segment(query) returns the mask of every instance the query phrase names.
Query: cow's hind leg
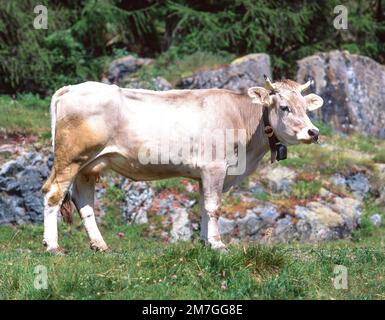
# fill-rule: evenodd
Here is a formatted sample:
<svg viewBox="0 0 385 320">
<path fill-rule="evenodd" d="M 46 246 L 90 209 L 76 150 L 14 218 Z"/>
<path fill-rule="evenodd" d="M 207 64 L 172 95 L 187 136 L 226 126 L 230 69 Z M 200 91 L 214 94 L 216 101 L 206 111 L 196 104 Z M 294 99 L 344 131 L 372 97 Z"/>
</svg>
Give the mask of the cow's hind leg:
<svg viewBox="0 0 385 320">
<path fill-rule="evenodd" d="M 78 210 L 83 223 L 90 240 L 90 245 L 91 249 L 98 251 L 107 251 L 108 247 L 103 238 L 99 230 L 95 219 L 94 208 L 95 175 L 84 175 L 81 171 L 76 178 L 74 184 L 72 198 Z"/>
<path fill-rule="evenodd" d="M 226 173 L 226 170 L 224 166 L 218 165 L 207 168 L 202 171 L 202 181 L 200 185 L 201 213 L 201 239 L 210 245 L 214 249 L 225 250 L 226 248 L 225 244 L 221 240 L 218 225 L 218 211 L 220 204 L 223 187 L 224 178 Z"/>
<path fill-rule="evenodd" d="M 58 234 L 57 225 L 58 213 L 65 196 L 79 169 L 79 166 L 76 162 L 60 169 L 54 166 L 52 170 L 49 178 L 42 188 L 44 194 L 44 237 L 43 244 L 47 247 L 47 251 L 52 253 L 61 254 L 65 252 L 58 246 Z"/>
</svg>

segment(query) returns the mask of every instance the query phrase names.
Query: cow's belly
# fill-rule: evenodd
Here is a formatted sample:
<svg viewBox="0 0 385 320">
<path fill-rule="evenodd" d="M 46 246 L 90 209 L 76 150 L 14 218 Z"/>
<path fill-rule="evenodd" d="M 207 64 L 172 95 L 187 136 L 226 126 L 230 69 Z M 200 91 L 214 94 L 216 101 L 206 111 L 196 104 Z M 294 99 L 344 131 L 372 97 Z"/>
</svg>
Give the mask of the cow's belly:
<svg viewBox="0 0 385 320">
<path fill-rule="evenodd" d="M 99 157 L 93 161 L 82 170 L 85 175 L 92 175 L 97 176 L 110 169 L 130 179 L 138 181 L 145 181 L 162 179 L 174 177 L 185 177 L 195 179 L 200 179 L 200 172 L 199 168 L 193 167 L 190 165 L 180 164 L 182 165 L 168 164 L 142 164 L 136 159 L 129 158 L 121 154 L 115 154 L 106 154 Z"/>
<path fill-rule="evenodd" d="M 141 164 L 138 160 L 134 159 L 130 159 L 125 157 L 121 155 L 115 155 L 110 158 L 110 163 L 109 167 L 120 174 L 134 180 L 154 180 L 167 178 L 172 177 L 179 177 L 200 178 L 200 174 L 199 170 L 188 165 L 162 164 Z"/>
</svg>

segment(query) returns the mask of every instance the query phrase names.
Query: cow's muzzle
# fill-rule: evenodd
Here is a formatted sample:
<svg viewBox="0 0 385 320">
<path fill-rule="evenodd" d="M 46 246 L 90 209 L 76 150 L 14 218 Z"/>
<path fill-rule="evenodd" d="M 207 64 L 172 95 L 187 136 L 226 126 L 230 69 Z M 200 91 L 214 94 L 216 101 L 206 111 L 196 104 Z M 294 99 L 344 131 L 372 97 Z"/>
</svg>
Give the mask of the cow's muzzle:
<svg viewBox="0 0 385 320">
<path fill-rule="evenodd" d="M 316 143 L 318 143 L 319 135 L 319 130 L 315 129 L 309 129 L 308 132 L 308 134 L 311 138 L 311 142 Z"/>
</svg>

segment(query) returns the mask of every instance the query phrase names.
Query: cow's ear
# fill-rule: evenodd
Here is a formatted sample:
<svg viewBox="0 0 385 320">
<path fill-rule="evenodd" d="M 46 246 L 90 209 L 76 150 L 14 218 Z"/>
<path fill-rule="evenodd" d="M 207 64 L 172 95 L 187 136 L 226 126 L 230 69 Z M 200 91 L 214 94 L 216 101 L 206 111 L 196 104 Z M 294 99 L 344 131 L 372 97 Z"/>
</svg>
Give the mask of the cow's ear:
<svg viewBox="0 0 385 320">
<path fill-rule="evenodd" d="M 269 93 L 269 91 L 262 87 L 252 87 L 248 89 L 248 94 L 251 99 L 252 99 L 252 103 L 260 104 L 265 105 L 270 105 L 271 101 Z"/>
<path fill-rule="evenodd" d="M 309 94 L 304 97 L 307 103 L 307 108 L 309 111 L 313 111 L 319 108 L 323 105 L 323 99 L 319 96 L 315 94 Z"/>
</svg>

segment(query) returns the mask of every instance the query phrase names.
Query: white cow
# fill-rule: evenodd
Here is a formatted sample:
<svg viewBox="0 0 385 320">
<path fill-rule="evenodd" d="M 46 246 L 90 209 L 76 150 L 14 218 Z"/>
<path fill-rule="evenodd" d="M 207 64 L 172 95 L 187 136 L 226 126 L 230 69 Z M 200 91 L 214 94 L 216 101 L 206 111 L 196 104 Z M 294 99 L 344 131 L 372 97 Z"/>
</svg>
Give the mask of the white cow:
<svg viewBox="0 0 385 320">
<path fill-rule="evenodd" d="M 108 248 L 96 224 L 94 213 L 94 189 L 97 178 L 104 170 L 109 168 L 133 180 L 150 180 L 174 177 L 187 177 L 199 181 L 201 200 L 201 238 L 214 249 L 225 249 L 218 230 L 217 215 L 222 193 L 254 171 L 258 163 L 270 148 L 273 162 L 277 157 L 277 143 L 290 144 L 317 142 L 319 131 L 311 122 L 306 113 L 322 106 L 324 100 L 315 94 L 302 96 L 301 92 L 310 84 L 301 85 L 289 79 L 274 83 L 266 79 L 266 87 L 253 87 L 243 94 L 221 89 L 156 91 L 121 88 L 95 82 L 88 82 L 61 88 L 54 95 L 51 102 L 52 134 L 55 158 L 51 175 L 43 187 L 45 198 L 44 221 L 44 243 L 50 253 L 62 253 L 58 243 L 57 218 L 59 210 L 69 216 L 68 205 L 72 200 L 79 212 L 90 240 L 91 248 L 103 251 Z M 214 137 L 224 140 L 224 146 L 207 141 Z M 282 150 L 278 150 L 278 157 L 282 157 Z"/>
</svg>

